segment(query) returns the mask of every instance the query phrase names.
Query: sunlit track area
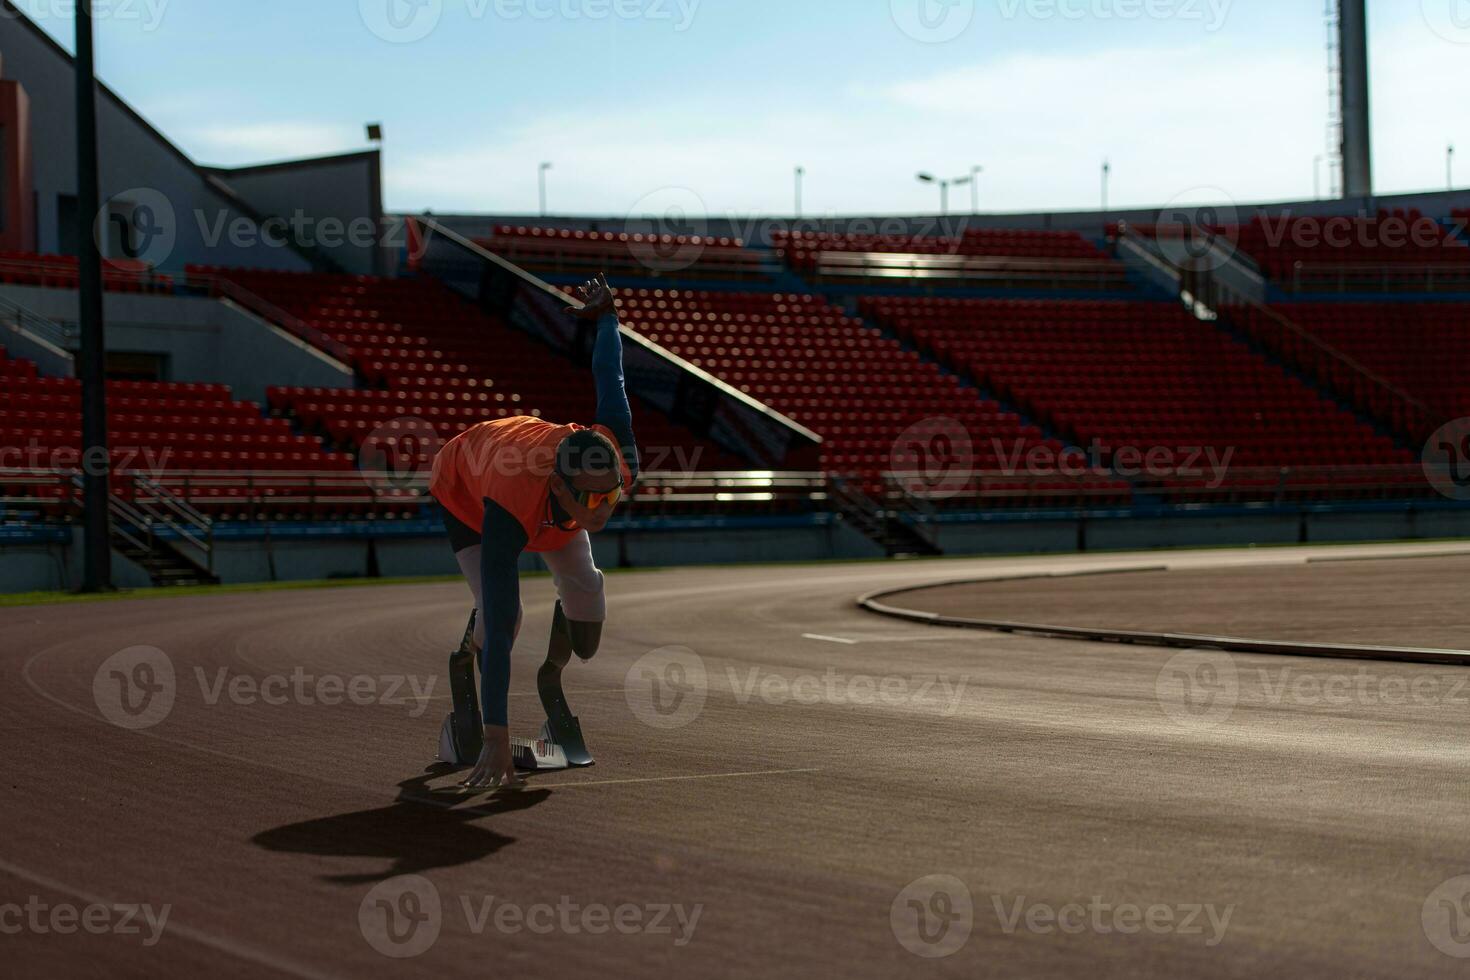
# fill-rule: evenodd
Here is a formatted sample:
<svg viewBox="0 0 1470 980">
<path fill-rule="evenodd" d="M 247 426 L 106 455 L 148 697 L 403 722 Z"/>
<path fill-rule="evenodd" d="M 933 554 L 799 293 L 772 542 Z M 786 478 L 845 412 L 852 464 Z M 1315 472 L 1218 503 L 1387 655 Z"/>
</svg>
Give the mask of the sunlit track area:
<svg viewBox="0 0 1470 980">
<path fill-rule="evenodd" d="M 1436 905 L 1464 870 L 1465 672 L 1462 668 L 1158 650 L 948 630 L 890 620 L 856 608 L 855 596 L 875 589 L 976 577 L 1061 574 L 1159 564 L 1160 555 L 684 570 L 610 577 L 609 594 L 620 610 L 596 659 L 570 668 L 566 689 L 598 760 L 592 768 L 533 776 L 521 791 L 466 793 L 431 758 L 448 703 L 444 667 L 470 596 L 456 584 L 99 603 L 93 607 L 25 606 L 2 610 L 5 738 L 2 879 L 47 929 L 5 937 L 14 975 L 179 975 L 205 968 L 228 975 L 348 976 L 392 965 L 409 976 L 456 974 L 485 953 L 525 976 L 573 976 L 614 959 L 624 975 L 813 975 L 887 976 L 912 970 L 916 951 L 942 976 L 1134 975 L 1460 976 L 1454 927 Z M 1179 575 L 1303 567 L 1313 557 L 1368 559 L 1390 593 L 1398 576 L 1443 546 L 1171 552 Z M 526 624 L 513 656 L 512 725 L 539 721 L 533 679 L 554 594 L 543 579 L 526 583 Z M 52 908 L 91 908 L 98 924 L 135 912 L 126 938 L 67 927 Z M 1098 575 L 1041 580 L 1078 596 L 1123 580 Z M 1253 613 L 1290 615 L 1290 596 Z"/>
</svg>

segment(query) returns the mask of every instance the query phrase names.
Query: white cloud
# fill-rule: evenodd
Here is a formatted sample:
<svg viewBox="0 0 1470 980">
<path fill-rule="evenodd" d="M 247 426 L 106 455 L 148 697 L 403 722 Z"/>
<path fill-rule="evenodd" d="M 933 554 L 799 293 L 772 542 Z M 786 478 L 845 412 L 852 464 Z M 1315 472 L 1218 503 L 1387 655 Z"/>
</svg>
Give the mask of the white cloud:
<svg viewBox="0 0 1470 980">
<path fill-rule="evenodd" d="M 1156 204 L 1198 184 L 1216 184 L 1243 198 L 1310 192 L 1312 157 L 1323 144 L 1325 98 L 1310 97 L 1321 80 L 1310 65 L 1261 56 L 1245 71 L 1210 64 L 1198 51 L 1155 52 L 1126 50 L 1072 57 L 1021 55 L 879 89 L 851 89 L 823 112 L 680 105 L 647 106 L 591 123 L 568 115 L 519 128 L 490 144 L 449 154 L 416 153 L 388 163 L 393 195 L 438 207 L 521 212 L 535 207 L 535 168 L 541 159 L 553 159 L 551 206 L 554 211 L 620 213 L 649 192 L 667 185 L 688 186 L 716 213 L 790 212 L 794 165 L 807 167 L 807 212 L 847 213 L 936 209 L 938 193 L 915 182 L 918 169 L 966 173 L 971 164 L 982 164 L 981 208 L 1003 210 L 1096 206 L 1101 158 L 1110 154 L 1115 168 L 1114 204 Z M 1283 105 L 1282 91 L 1306 92 L 1299 105 Z M 968 191 L 955 190 L 954 207 L 968 205 Z"/>
<path fill-rule="evenodd" d="M 184 133 L 182 142 L 198 160 L 221 165 L 238 165 L 351 151 L 363 148 L 363 130 L 358 126 L 324 123 L 286 121 L 269 123 L 233 123 L 209 125 Z"/>
<path fill-rule="evenodd" d="M 1326 83 L 1320 67 L 1295 54 L 1260 52 L 1241 58 L 1203 46 L 1165 50 L 1120 49 L 1077 55 L 1018 55 L 992 63 L 893 86 L 885 95 L 931 125 L 982 132 L 991 148 L 986 181 L 993 191 L 1025 208 L 1095 207 L 1100 197 L 1100 164 L 1105 155 L 1113 162 L 1113 205 L 1154 205 L 1201 184 L 1221 187 L 1237 200 L 1310 193 L 1312 159 L 1325 145 L 1325 96 L 1314 96 Z"/>
<path fill-rule="evenodd" d="M 444 154 L 417 150 L 388 155 L 389 205 L 525 213 L 536 207 L 536 167 L 552 159 L 550 206 L 555 213 L 621 214 L 656 189 L 675 185 L 695 191 L 713 214 L 790 213 L 794 165 L 805 165 L 808 215 L 935 210 L 938 192 L 915 182 L 918 169 L 961 174 L 982 163 L 981 208 L 1002 211 L 1095 208 L 1100 198 L 1100 164 L 1106 155 L 1113 164 L 1112 206 L 1154 206 L 1203 186 L 1219 187 L 1238 202 L 1309 197 L 1313 190 L 1314 158 L 1326 151 L 1326 55 L 1318 49 L 1271 51 L 1217 39 L 1194 46 L 1054 54 L 1020 53 L 986 63 L 881 87 L 850 86 L 822 106 L 716 105 L 662 99 L 589 118 L 570 113 L 507 129 L 494 141 Z M 1470 51 L 1421 30 L 1404 29 L 1375 41 L 1374 59 L 1379 189 L 1384 192 L 1442 186 L 1446 133 L 1458 94 L 1470 90 Z M 969 191 L 955 188 L 951 205 L 966 209 Z M 1470 132 L 1460 138 L 1470 156 Z"/>
</svg>

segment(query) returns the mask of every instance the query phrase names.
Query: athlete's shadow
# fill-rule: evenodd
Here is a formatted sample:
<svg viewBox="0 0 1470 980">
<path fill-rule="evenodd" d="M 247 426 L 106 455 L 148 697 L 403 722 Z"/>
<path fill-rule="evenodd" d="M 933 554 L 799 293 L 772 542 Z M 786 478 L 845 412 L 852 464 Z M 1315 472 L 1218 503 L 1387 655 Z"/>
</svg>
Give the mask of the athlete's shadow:
<svg viewBox="0 0 1470 980">
<path fill-rule="evenodd" d="M 491 855 L 515 840 L 478 824 L 483 818 L 533 807 L 551 795 L 549 790 L 527 790 L 500 793 L 479 805 L 467 805 L 473 797 L 451 790 L 434 790 L 428 786 L 429 781 L 453 771 L 451 767 L 439 765 L 398 784 L 400 792 L 393 805 L 290 824 L 258 833 L 251 842 L 275 852 L 353 857 L 380 857 L 393 861 L 391 867 L 379 873 L 322 876 L 324 880 L 345 885 L 375 882 L 395 876 L 468 863 Z"/>
</svg>

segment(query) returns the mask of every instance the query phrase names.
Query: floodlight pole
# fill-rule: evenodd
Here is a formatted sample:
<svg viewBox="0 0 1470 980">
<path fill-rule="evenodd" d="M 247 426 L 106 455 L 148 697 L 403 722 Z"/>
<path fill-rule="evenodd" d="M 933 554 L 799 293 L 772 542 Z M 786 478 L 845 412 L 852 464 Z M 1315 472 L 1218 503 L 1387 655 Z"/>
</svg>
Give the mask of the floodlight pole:
<svg viewBox="0 0 1470 980">
<path fill-rule="evenodd" d="M 802 203 L 803 180 L 805 173 L 805 167 L 797 166 L 794 173 L 795 179 L 795 217 L 799 220 L 802 216 Z"/>
<path fill-rule="evenodd" d="M 1374 186 L 1372 169 L 1368 32 L 1365 0 L 1340 0 L 1340 20 L 1341 116 L 1343 121 L 1342 152 L 1344 180 L 1344 196 L 1348 198 L 1371 198 Z"/>
<path fill-rule="evenodd" d="M 538 176 L 539 204 L 540 216 L 543 218 L 547 217 L 548 210 L 547 199 L 547 172 L 554 166 L 549 162 L 544 162 L 539 165 Z"/>
<path fill-rule="evenodd" d="M 984 170 L 983 166 L 977 165 L 973 165 L 970 174 L 967 179 L 970 184 L 972 201 L 972 214 L 978 215 L 979 211 L 979 195 L 978 186 L 979 176 Z"/>
<path fill-rule="evenodd" d="M 111 590 L 110 465 L 107 428 L 105 377 L 105 340 L 101 254 L 98 226 L 100 207 L 92 5 L 90 0 L 77 3 L 75 19 L 75 77 L 77 141 L 77 240 L 79 252 L 79 308 L 80 342 L 77 370 L 81 384 L 82 452 L 84 535 L 82 592 L 97 592 Z"/>
</svg>

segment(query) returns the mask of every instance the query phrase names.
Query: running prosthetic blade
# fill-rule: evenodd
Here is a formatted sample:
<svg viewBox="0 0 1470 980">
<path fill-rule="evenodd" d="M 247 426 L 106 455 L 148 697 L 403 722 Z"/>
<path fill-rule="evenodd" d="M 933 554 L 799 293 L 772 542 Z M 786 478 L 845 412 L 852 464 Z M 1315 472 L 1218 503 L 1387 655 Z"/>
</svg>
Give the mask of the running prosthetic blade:
<svg viewBox="0 0 1470 980">
<path fill-rule="evenodd" d="M 483 748 L 483 738 L 475 676 L 476 652 L 473 639 L 477 613 L 472 613 L 460 647 L 450 655 L 449 674 L 453 711 L 445 721 L 441 735 L 440 757 L 443 761 L 458 765 L 473 765 L 478 759 Z"/>
<path fill-rule="evenodd" d="M 552 742 L 564 752 L 569 766 L 574 767 L 584 767 L 593 765 L 595 761 L 586 747 L 578 719 L 571 712 L 561 685 L 560 670 L 550 671 L 544 666 L 538 673 L 537 684 L 542 703 L 547 713 L 546 731 Z"/>
</svg>

